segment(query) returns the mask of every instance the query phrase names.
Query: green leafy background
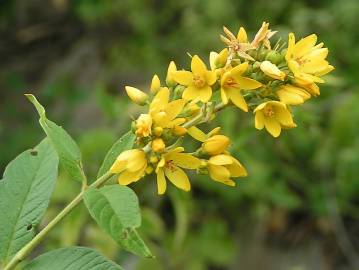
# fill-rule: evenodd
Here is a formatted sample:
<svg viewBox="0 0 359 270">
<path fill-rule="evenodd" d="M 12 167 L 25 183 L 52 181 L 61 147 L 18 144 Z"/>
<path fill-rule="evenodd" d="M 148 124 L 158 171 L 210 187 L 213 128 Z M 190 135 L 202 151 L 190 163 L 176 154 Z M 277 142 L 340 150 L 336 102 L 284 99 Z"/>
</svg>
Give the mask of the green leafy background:
<svg viewBox="0 0 359 270">
<path fill-rule="evenodd" d="M 82 153 L 83 165 L 90 182 L 95 178 L 105 156 L 113 143 L 128 130 L 131 119 L 142 111 L 130 103 L 124 92 L 124 84 L 147 89 L 153 73 L 158 73 L 163 79 L 170 60 L 175 60 L 179 67 L 187 67 L 189 60 L 186 52 L 207 58 L 210 50 L 222 48 L 219 36 L 223 24 L 236 31 L 241 24 L 253 35 L 263 20 L 269 21 L 285 40 L 290 30 L 301 36 L 315 32 L 330 50 L 330 60 L 337 69 L 327 78 L 328 83 L 321 89 L 322 95 L 293 110 L 298 128 L 285 132 L 278 140 L 254 129 L 252 115 L 229 109 L 219 120 L 226 133 L 233 139 L 232 150 L 248 169 L 250 177 L 240 180 L 236 188 L 222 186 L 205 177 L 191 176 L 193 191 L 185 194 L 170 187 L 167 196 L 157 197 L 155 179 L 149 178 L 131 186 L 139 197 L 143 218 L 139 232 L 157 259 L 141 259 L 121 250 L 112 239 L 99 229 L 82 205 L 69 215 L 41 246 L 38 251 L 49 251 L 64 246 L 88 245 L 128 269 L 355 269 L 355 254 L 359 249 L 359 209 L 358 205 L 359 185 L 359 77 L 359 19 L 359 2 L 355 0 L 278 0 L 274 1 L 196 0 L 170 1 L 150 0 L 77 0 L 25 1 L 11 0 L 0 2 L 0 103 L 0 167 L 3 172 L 6 164 L 21 152 L 37 144 L 44 136 L 37 122 L 38 116 L 23 94 L 33 92 L 47 109 L 47 117 L 65 128 L 78 143 Z M 81 189 L 81 183 L 70 180 L 64 168 L 60 168 L 60 174 L 51 203 L 41 226 L 47 223 Z"/>
</svg>

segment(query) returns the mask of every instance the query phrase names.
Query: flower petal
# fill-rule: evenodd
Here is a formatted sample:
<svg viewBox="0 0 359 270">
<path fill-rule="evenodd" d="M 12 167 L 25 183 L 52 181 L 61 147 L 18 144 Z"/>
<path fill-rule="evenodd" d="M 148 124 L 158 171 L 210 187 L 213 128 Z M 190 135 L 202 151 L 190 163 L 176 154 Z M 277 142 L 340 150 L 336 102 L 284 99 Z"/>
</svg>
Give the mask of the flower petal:
<svg viewBox="0 0 359 270">
<path fill-rule="evenodd" d="M 205 75 L 207 68 L 205 64 L 198 56 L 199 55 L 194 55 L 191 62 L 191 69 L 193 73 L 193 74 L 198 75 Z"/>
<path fill-rule="evenodd" d="M 184 105 L 186 104 L 186 100 L 182 99 L 178 99 L 168 103 L 168 104 L 165 110 L 166 113 L 169 120 L 173 120 L 183 109 Z"/>
<path fill-rule="evenodd" d="M 263 129 L 264 127 L 264 123 L 265 119 L 263 114 L 262 111 L 257 111 L 255 115 L 255 128 L 259 130 Z"/>
<path fill-rule="evenodd" d="M 246 170 L 242 164 L 236 159 L 233 157 L 231 157 L 233 161 L 233 163 L 227 166 L 226 166 L 230 173 L 231 177 L 243 177 L 248 175 L 247 171 Z"/>
<path fill-rule="evenodd" d="M 228 104 L 229 100 L 229 98 L 227 94 L 225 89 L 223 88 L 221 88 L 221 97 L 222 101 L 224 104 Z"/>
<path fill-rule="evenodd" d="M 164 109 L 167 105 L 168 104 L 169 96 L 170 93 L 168 88 L 166 87 L 164 87 L 160 89 L 153 99 L 150 105 L 150 111 L 151 113 L 155 113 L 160 111 Z"/>
<path fill-rule="evenodd" d="M 190 86 L 188 86 L 184 91 L 182 95 L 182 98 L 186 100 L 193 100 L 197 98 L 198 98 L 199 93 L 198 88 L 197 88 L 192 85 Z"/>
<path fill-rule="evenodd" d="M 237 35 L 237 40 L 242 43 L 247 43 L 248 41 L 246 30 L 242 27 L 240 27 L 240 28 Z"/>
<path fill-rule="evenodd" d="M 217 80 L 217 75 L 215 71 L 207 71 L 206 74 L 206 81 L 208 85 L 213 85 Z"/>
<path fill-rule="evenodd" d="M 127 185 L 133 182 L 135 182 L 139 180 L 143 175 L 144 174 L 144 170 L 145 169 L 134 172 L 132 172 L 126 171 L 122 172 L 118 178 L 118 183 L 121 185 Z"/>
<path fill-rule="evenodd" d="M 240 92 L 240 90 L 236 89 L 229 89 L 228 92 L 229 97 L 232 102 L 239 108 L 246 112 L 248 111 L 248 107 L 245 100 Z"/>
<path fill-rule="evenodd" d="M 231 156 L 223 154 L 218 154 L 220 155 L 212 156 L 208 161 L 209 163 L 215 165 L 228 165 L 233 163 Z"/>
<path fill-rule="evenodd" d="M 231 186 L 235 186 L 235 183 L 229 178 L 230 176 L 230 172 L 223 166 L 209 164 L 208 167 L 209 174 L 212 179 L 218 182 Z"/>
<path fill-rule="evenodd" d="M 196 169 L 200 166 L 201 162 L 199 159 L 195 157 L 190 154 L 186 153 L 179 153 L 171 152 L 166 158 L 173 161 L 173 163 L 180 167 L 187 169 Z"/>
<path fill-rule="evenodd" d="M 204 86 L 204 87 L 199 89 L 199 99 L 203 102 L 205 103 L 209 101 L 212 95 L 212 89 L 211 87 L 207 85 L 208 86 Z"/>
<path fill-rule="evenodd" d="M 165 193 L 166 189 L 166 181 L 163 169 L 159 169 L 157 173 L 157 184 L 158 194 L 161 195 Z"/>
<path fill-rule="evenodd" d="M 245 62 L 238 65 L 230 70 L 230 74 L 233 76 L 240 76 L 247 70 L 248 66 L 248 62 Z"/>
<path fill-rule="evenodd" d="M 187 129 L 187 133 L 192 137 L 197 140 L 203 142 L 207 139 L 207 137 L 205 133 L 195 126 L 193 126 Z"/>
<path fill-rule="evenodd" d="M 190 184 L 188 177 L 185 172 L 181 169 L 175 166 L 174 167 L 173 169 L 165 169 L 165 174 L 170 181 L 177 187 L 183 190 L 188 191 L 189 191 L 191 187 Z"/>
<path fill-rule="evenodd" d="M 290 126 L 293 124 L 293 119 L 291 114 L 288 110 L 287 108 L 283 108 L 283 107 L 276 106 L 275 108 L 274 106 L 275 113 L 275 117 L 279 123 L 283 125 Z"/>
<path fill-rule="evenodd" d="M 172 73 L 172 78 L 178 83 L 182 85 L 188 86 L 189 85 L 193 82 L 193 74 L 191 72 L 187 71 L 184 71 L 180 70 L 182 71 L 177 71 Z"/>
<path fill-rule="evenodd" d="M 239 85 L 240 89 L 247 90 L 257 89 L 258 88 L 262 86 L 263 85 L 259 82 L 253 79 L 245 77 L 237 77 L 236 79 Z"/>
<path fill-rule="evenodd" d="M 281 131 L 281 126 L 278 122 L 278 121 L 272 118 L 265 118 L 265 122 L 264 122 L 266 130 L 274 137 L 278 137 L 280 135 Z"/>
</svg>

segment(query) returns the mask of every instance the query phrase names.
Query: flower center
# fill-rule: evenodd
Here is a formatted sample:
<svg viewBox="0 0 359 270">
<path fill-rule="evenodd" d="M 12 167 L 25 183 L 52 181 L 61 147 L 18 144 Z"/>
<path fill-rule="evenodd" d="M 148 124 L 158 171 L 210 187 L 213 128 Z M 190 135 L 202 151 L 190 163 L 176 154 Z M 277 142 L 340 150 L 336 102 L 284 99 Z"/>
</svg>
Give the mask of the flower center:
<svg viewBox="0 0 359 270">
<path fill-rule="evenodd" d="M 175 171 L 175 165 L 173 161 L 174 160 L 168 160 L 167 162 L 166 160 L 165 167 L 173 172 Z"/>
<path fill-rule="evenodd" d="M 226 86 L 231 87 L 235 87 L 237 84 L 234 78 L 230 77 L 228 79 L 227 77 L 226 84 L 225 82 Z"/>
<path fill-rule="evenodd" d="M 239 51 L 241 50 L 241 46 L 238 41 L 234 40 L 232 41 L 231 42 L 230 47 L 235 51 Z"/>
<path fill-rule="evenodd" d="M 195 75 L 193 78 L 193 82 L 196 88 L 201 88 L 205 86 L 205 81 L 203 77 L 199 75 Z"/>
<path fill-rule="evenodd" d="M 272 107 L 273 106 L 266 106 L 264 109 L 264 113 L 267 117 L 272 118 L 274 117 L 275 113 Z"/>
</svg>

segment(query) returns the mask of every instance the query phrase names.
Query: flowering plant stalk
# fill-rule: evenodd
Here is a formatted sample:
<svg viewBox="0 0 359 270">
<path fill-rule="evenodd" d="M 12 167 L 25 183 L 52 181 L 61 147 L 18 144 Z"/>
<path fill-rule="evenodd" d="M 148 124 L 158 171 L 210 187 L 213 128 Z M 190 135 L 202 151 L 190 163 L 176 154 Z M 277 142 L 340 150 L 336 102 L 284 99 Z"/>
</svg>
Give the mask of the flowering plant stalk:
<svg viewBox="0 0 359 270">
<path fill-rule="evenodd" d="M 324 83 L 322 76 L 335 69 L 327 62 L 328 49 L 321 43 L 317 44 L 317 36 L 313 34 L 296 42 L 294 34 L 290 32 L 287 43 L 280 40 L 271 45 L 271 39 L 277 32 L 270 29 L 265 21 L 251 41 L 242 26 L 236 35 L 226 28 L 220 38 L 226 45 L 220 52 L 211 52 L 209 56 L 209 66 L 197 55 L 191 56 L 190 70 L 178 69 L 173 61 L 169 64 L 166 79 L 162 80 L 154 74 L 148 93 L 131 86 L 125 88 L 129 97 L 134 103 L 147 108 L 147 113 L 140 114 L 132 123 L 131 130 L 116 142 L 107 155 L 98 173 L 98 178 L 89 186 L 82 164 L 80 150 L 75 142 L 66 131 L 47 118 L 44 107 L 31 95 L 27 95 L 38 111 L 40 118 L 39 122 L 46 134 L 46 138 L 32 150 L 26 151 L 9 164 L 0 183 L 0 220 L 5 220 L 0 231 L 0 264 L 7 270 L 13 269 L 28 256 L 55 226 L 83 200 L 90 214 L 100 227 L 107 233 L 124 249 L 140 256 L 153 257 L 150 250 L 138 234 L 137 229 L 142 224 L 137 196 L 127 185 L 142 179 L 147 175 L 155 175 L 158 195 L 166 193 L 168 181 L 181 190 L 190 191 L 191 185 L 187 171 L 209 176 L 212 180 L 230 186 L 236 185 L 235 178 L 247 176 L 247 170 L 229 151 L 230 139 L 217 127 L 207 132 L 209 123 L 229 106 L 235 106 L 241 111 L 254 113 L 254 127 L 259 130 L 266 129 L 271 136 L 278 137 L 283 130 L 296 127 L 291 110 L 291 106 L 297 106 L 320 93 L 318 84 Z M 83 247 L 70 247 L 59 249 L 43 254 L 25 265 L 25 269 L 62 269 L 64 264 L 69 270 L 84 267 L 94 269 L 121 269 L 121 267 L 105 258 L 95 250 Z M 82 191 L 54 219 L 36 235 L 35 230 L 47 208 L 56 179 L 59 161 L 72 179 L 82 182 Z M 120 185 L 104 185 L 115 174 Z M 187 149 L 185 141 L 193 141 L 198 147 Z"/>
</svg>

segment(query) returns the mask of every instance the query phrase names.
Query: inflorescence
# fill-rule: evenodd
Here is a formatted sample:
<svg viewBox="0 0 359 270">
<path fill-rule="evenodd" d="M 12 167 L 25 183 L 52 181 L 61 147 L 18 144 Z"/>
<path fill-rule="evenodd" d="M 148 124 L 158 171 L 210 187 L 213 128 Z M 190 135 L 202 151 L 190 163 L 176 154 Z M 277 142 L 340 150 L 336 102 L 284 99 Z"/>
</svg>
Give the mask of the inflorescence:
<svg viewBox="0 0 359 270">
<path fill-rule="evenodd" d="M 139 180 L 147 174 L 157 174 L 158 195 L 166 192 L 166 179 L 182 190 L 189 191 L 191 186 L 187 175 L 184 170 L 192 170 L 199 174 L 207 174 L 214 180 L 232 186 L 236 185 L 232 178 L 247 176 L 247 172 L 243 165 L 227 151 L 231 140 L 221 133 L 220 126 L 205 134 L 198 126 L 208 123 L 222 110 L 229 106 L 233 105 L 245 112 L 251 111 L 255 114 L 254 121 L 255 128 L 260 130 L 264 128 L 274 137 L 278 137 L 283 129 L 296 128 L 290 107 L 302 104 L 311 97 L 320 95 L 318 83 L 325 83 L 321 77 L 334 69 L 327 61 L 328 49 L 323 47 L 323 43 L 317 44 L 317 36 L 312 34 L 296 42 L 294 34 L 290 32 L 287 45 L 280 40 L 272 47 L 270 39 L 276 32 L 269 29 L 269 23 L 264 22 L 252 41 L 249 41 L 245 29 L 241 27 L 236 36 L 224 26 L 225 35 L 221 35 L 221 40 L 227 45 L 221 52 L 211 52 L 209 57 L 210 69 L 196 54 L 191 59 L 191 70 L 178 70 L 173 60 L 169 65 L 166 79 L 164 83 L 155 74 L 152 80 L 149 94 L 131 86 L 126 86 L 126 91 L 131 100 L 137 104 L 148 107 L 148 113 L 142 114 L 133 122 L 132 130 L 136 136 L 136 148 L 120 153 L 110 172 L 119 174 L 119 184 L 126 185 Z M 189 138 L 201 142 L 200 147 L 192 152 L 186 152 L 182 141 Z"/>
</svg>

